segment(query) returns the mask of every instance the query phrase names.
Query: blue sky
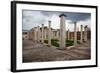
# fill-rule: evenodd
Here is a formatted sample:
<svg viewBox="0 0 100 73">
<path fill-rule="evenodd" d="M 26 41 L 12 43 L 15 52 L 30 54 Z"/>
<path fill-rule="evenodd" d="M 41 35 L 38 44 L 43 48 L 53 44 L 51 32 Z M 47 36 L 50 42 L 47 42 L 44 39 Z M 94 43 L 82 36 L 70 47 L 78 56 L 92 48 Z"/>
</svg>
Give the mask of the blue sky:
<svg viewBox="0 0 100 73">
<path fill-rule="evenodd" d="M 88 25 L 90 28 L 91 20 L 91 14 L 89 13 L 83 13 L 69 12 L 59 12 L 51 11 L 53 12 L 49 11 L 41 11 L 27 10 L 23 10 L 22 17 L 23 24 L 22 25 L 22 29 L 25 30 L 30 30 L 32 28 L 39 26 L 41 26 L 41 24 L 45 24 L 43 25 L 48 26 L 48 21 L 51 20 L 52 22 L 51 23 L 51 27 L 55 29 L 59 29 L 60 27 L 60 20 L 59 15 L 63 13 L 67 16 L 66 19 L 66 30 L 71 29 L 69 30 L 73 31 L 74 25 L 73 23 L 76 21 L 77 23 L 77 27 L 79 30 L 80 26 L 81 25 L 85 25 L 83 26 Z"/>
</svg>

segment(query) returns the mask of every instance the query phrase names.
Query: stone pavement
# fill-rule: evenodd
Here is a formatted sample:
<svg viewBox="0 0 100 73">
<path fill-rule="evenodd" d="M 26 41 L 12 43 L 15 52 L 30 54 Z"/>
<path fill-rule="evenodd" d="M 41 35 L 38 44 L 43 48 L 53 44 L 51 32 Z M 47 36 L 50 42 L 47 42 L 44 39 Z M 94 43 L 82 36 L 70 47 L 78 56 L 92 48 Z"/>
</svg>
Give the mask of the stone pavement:
<svg viewBox="0 0 100 73">
<path fill-rule="evenodd" d="M 67 60 L 65 61 L 70 60 L 83 60 L 90 59 L 91 58 L 90 54 L 91 54 L 90 46 L 89 43 L 85 44 L 79 44 L 72 48 L 71 49 L 61 50 L 58 49 L 53 47 L 49 47 L 43 44 L 38 42 L 34 42 L 31 40 L 23 40 L 23 62 L 40 62 L 55 61 L 62 61 Z"/>
</svg>

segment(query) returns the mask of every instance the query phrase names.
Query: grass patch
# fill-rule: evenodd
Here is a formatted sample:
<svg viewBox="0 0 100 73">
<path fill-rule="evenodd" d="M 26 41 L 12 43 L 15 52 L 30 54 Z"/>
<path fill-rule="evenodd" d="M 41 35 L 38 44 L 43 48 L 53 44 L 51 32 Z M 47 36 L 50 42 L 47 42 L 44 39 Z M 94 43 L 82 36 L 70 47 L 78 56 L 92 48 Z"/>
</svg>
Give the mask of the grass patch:
<svg viewBox="0 0 100 73">
<path fill-rule="evenodd" d="M 56 46 L 54 47 L 59 47 L 60 45 L 58 42 L 60 41 L 57 39 L 51 39 L 51 45 Z M 64 41 L 66 42 L 66 47 L 74 45 L 74 41 L 72 40 L 68 40 Z M 44 43 L 48 44 L 48 40 L 44 40 Z M 77 41 L 78 44 L 81 44 L 79 43 L 81 42 Z"/>
<path fill-rule="evenodd" d="M 51 39 L 51 44 L 54 46 L 59 47 L 59 43 L 57 42 L 60 40 L 56 39 Z"/>
<path fill-rule="evenodd" d="M 74 41 L 72 40 L 66 40 L 66 45 L 67 47 L 70 46 L 74 45 Z"/>
<path fill-rule="evenodd" d="M 60 40 L 56 39 L 51 39 L 51 45 L 56 46 L 54 47 L 59 47 L 59 43 L 57 42 Z M 44 43 L 48 44 L 48 40 L 44 40 Z"/>
</svg>

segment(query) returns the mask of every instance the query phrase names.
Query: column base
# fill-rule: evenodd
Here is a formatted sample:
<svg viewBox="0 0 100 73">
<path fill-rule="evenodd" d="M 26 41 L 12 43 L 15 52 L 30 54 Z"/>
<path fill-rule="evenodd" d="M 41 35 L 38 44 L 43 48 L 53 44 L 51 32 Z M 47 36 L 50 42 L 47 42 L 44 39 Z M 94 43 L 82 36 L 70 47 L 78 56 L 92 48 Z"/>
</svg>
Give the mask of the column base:
<svg viewBox="0 0 100 73">
<path fill-rule="evenodd" d="M 68 50 L 75 48 L 74 44 L 73 46 L 71 46 L 67 47 L 67 51 Z"/>
</svg>

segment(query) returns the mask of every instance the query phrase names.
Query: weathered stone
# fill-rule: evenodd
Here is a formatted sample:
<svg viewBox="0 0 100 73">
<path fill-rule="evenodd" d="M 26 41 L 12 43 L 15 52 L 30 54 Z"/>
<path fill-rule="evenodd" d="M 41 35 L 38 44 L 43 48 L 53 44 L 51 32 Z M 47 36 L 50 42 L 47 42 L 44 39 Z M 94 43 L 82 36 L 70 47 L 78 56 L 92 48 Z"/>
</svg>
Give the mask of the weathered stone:
<svg viewBox="0 0 100 73">
<path fill-rule="evenodd" d="M 44 43 L 44 24 L 42 24 L 41 36 L 41 42 Z"/>
<path fill-rule="evenodd" d="M 87 39 L 87 28 L 88 30 L 87 26 L 87 24 L 84 28 L 84 40 L 86 43 Z"/>
<path fill-rule="evenodd" d="M 48 45 L 51 45 L 51 21 L 48 21 L 49 28 L 48 29 Z"/>
<path fill-rule="evenodd" d="M 83 25 L 81 25 L 81 35 L 80 42 L 83 43 Z"/>
<path fill-rule="evenodd" d="M 66 41 L 66 37 L 65 34 L 66 36 L 65 24 L 65 19 L 66 15 L 62 14 L 58 17 L 60 17 L 60 48 L 64 49 L 66 46 L 65 39 Z"/>
<path fill-rule="evenodd" d="M 77 29 L 76 31 L 77 25 L 75 21 L 74 23 L 74 45 L 78 44 L 77 43 Z"/>
</svg>

